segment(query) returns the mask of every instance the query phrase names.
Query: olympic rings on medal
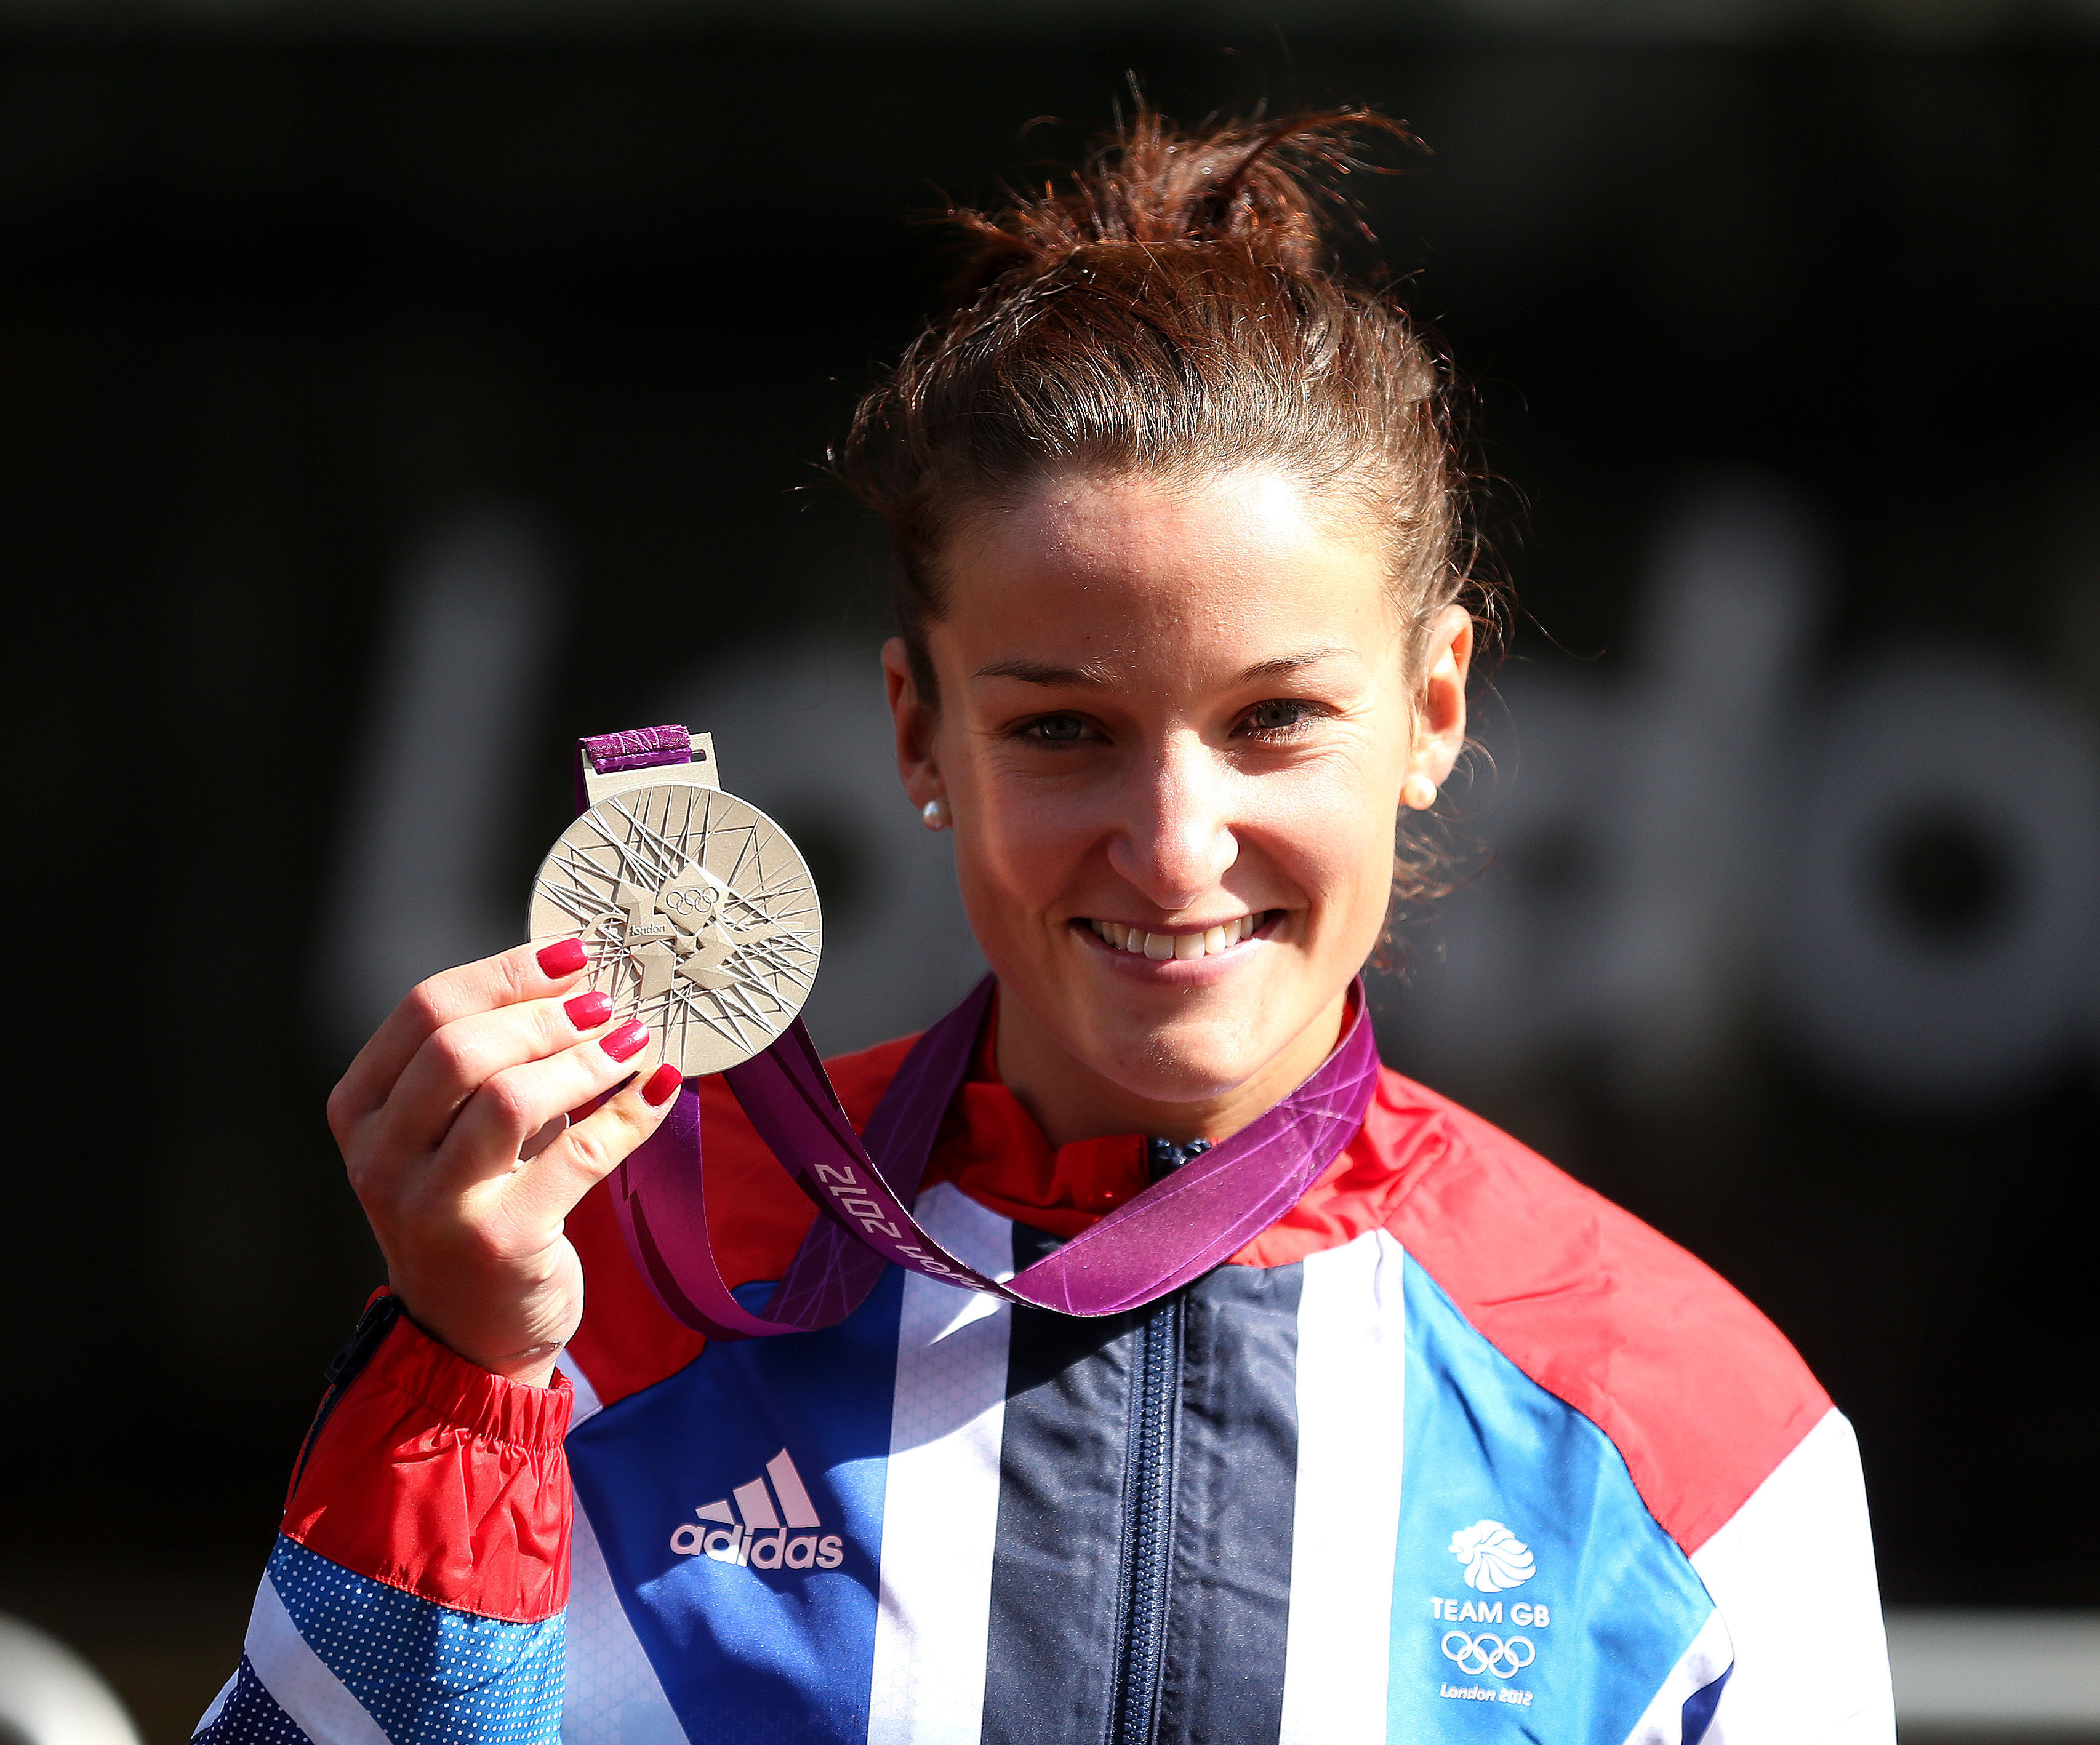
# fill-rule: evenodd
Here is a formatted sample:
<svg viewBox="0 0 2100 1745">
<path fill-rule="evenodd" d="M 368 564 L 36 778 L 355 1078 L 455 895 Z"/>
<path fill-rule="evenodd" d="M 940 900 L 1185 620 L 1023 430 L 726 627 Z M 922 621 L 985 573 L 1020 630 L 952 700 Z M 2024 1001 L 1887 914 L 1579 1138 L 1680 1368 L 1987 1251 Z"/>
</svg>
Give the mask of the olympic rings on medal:
<svg viewBox="0 0 2100 1745">
<path fill-rule="evenodd" d="M 1440 1643 L 1441 1652 L 1469 1677 L 1487 1673 L 1505 1680 L 1530 1664 L 1535 1658 L 1534 1645 L 1523 1636 L 1511 1636 L 1506 1640 L 1487 1632 L 1474 1637 L 1456 1630 L 1446 1633 Z"/>
<path fill-rule="evenodd" d="M 665 911 L 674 915 L 698 914 L 712 909 L 719 899 L 721 892 L 712 885 L 698 888 L 686 887 L 670 890 L 662 898 L 662 906 Z"/>
</svg>

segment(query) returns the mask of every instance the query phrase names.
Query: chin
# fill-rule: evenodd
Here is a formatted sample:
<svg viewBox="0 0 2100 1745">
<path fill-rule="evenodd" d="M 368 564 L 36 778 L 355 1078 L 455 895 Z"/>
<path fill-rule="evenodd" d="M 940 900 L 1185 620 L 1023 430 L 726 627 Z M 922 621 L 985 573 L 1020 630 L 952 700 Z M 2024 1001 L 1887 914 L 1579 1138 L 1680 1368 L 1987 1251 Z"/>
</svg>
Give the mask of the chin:
<svg viewBox="0 0 2100 1745">
<path fill-rule="evenodd" d="M 1263 1061 L 1246 1057 L 1239 1051 L 1204 1047 L 1200 1040 L 1157 1033 L 1150 1037 L 1132 1038 L 1129 1047 L 1081 1055 L 1082 1062 L 1133 1099 L 1162 1105 L 1204 1104 L 1228 1097 L 1256 1074 Z"/>
<path fill-rule="evenodd" d="M 1185 1009 L 1159 1011 L 1158 1000 L 1125 994 L 1068 1013 L 1067 1047 L 1089 1068 L 1134 1096 L 1159 1103 L 1193 1103 L 1228 1095 L 1254 1077 L 1292 1042 L 1302 1027 L 1258 1017 L 1287 1009 L 1287 1002 L 1174 996 L 1174 1003 Z"/>
</svg>

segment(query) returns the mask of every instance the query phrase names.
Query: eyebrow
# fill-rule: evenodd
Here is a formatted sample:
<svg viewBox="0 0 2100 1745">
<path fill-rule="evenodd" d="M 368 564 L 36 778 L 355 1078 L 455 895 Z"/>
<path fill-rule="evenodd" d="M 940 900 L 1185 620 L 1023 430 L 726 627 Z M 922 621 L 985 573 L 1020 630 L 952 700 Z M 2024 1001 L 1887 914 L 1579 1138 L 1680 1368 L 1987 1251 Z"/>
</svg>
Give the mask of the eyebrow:
<svg viewBox="0 0 2100 1745">
<path fill-rule="evenodd" d="M 1082 685 L 1101 687 L 1113 682 L 1106 669 L 1095 663 L 1078 668 L 1058 666 L 1018 657 L 1011 657 L 983 665 L 974 676 L 978 678 L 1008 678 L 1030 684 L 1050 687 Z"/>
<path fill-rule="evenodd" d="M 1110 672 L 1096 663 L 1078 667 L 1061 666 L 1011 656 L 980 667 L 974 676 L 978 678 L 1008 678 L 1046 687 L 1085 686 L 1100 688 L 1114 683 Z M 1235 682 L 1243 684 L 1288 676 L 1335 655 L 1350 652 L 1340 644 L 1326 644 L 1260 662 L 1242 671 Z"/>
<path fill-rule="evenodd" d="M 1332 657 L 1352 652 L 1341 644 L 1320 644 L 1307 650 L 1255 663 L 1243 671 L 1238 676 L 1238 683 L 1248 683 L 1259 680 L 1286 676 Z"/>
</svg>

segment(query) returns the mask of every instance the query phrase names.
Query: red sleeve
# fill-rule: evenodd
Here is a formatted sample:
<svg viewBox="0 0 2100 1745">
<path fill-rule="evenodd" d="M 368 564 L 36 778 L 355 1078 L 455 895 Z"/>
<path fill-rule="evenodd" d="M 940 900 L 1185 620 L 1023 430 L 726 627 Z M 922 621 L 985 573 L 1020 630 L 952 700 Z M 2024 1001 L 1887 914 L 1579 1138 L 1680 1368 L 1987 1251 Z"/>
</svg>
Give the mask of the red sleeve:
<svg viewBox="0 0 2100 1745">
<path fill-rule="evenodd" d="M 619 1229 L 608 1183 L 600 1183 L 571 1214 L 566 1230 L 581 1257 L 585 1278 L 585 1315 L 568 1351 L 606 1406 L 676 1373 L 699 1355 L 706 1342 L 666 1311 L 633 1263 Z M 697 1082 L 701 1105 L 703 1165 L 711 1219 L 722 1208 L 713 1229 L 717 1262 L 730 1287 L 781 1277 L 816 1217 L 812 1205 L 753 1130 L 724 1080 L 715 1075 Z M 827 1063 L 841 1103 L 857 1130 L 863 1127 L 915 1037 L 907 1037 Z"/>
<path fill-rule="evenodd" d="M 458 1357 L 402 1317 L 395 1320 L 363 1369 L 346 1383 L 311 1438 L 288 1500 L 280 1529 L 285 1535 L 344 1568 L 447 1607 L 510 1622 L 537 1622 L 560 1612 L 567 1602 L 571 1499 L 563 1446 L 573 1393 L 565 1376 L 547 1389 L 510 1381 Z"/>
<path fill-rule="evenodd" d="M 1404 1159 L 1401 1192 L 1385 1226 L 1487 1338 L 1531 1378 L 1597 1423 L 1618 1448 L 1650 1512 L 1689 1554 L 1723 1525 L 1830 1408 L 1829 1398 L 1784 1336 L 1754 1306 L 1701 1262 L 1477 1117 L 1388 1072 L 1366 1125 Z"/>
</svg>

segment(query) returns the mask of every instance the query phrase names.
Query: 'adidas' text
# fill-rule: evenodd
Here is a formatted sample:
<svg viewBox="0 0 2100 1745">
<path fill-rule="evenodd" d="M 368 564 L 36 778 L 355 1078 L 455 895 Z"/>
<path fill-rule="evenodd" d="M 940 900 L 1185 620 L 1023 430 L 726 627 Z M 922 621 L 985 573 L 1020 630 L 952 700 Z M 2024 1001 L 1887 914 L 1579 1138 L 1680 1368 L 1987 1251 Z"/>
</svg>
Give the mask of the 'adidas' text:
<svg viewBox="0 0 2100 1745">
<path fill-rule="evenodd" d="M 701 1526 L 683 1522 L 672 1533 L 668 1545 L 674 1552 L 743 1567 L 798 1570 L 838 1568 L 843 1561 L 844 1545 L 840 1536 L 796 1530 L 820 1528 L 822 1522 L 785 1448 L 767 1464 L 764 1473 L 734 1489 L 735 1509 L 727 1497 L 695 1509 Z"/>
</svg>

